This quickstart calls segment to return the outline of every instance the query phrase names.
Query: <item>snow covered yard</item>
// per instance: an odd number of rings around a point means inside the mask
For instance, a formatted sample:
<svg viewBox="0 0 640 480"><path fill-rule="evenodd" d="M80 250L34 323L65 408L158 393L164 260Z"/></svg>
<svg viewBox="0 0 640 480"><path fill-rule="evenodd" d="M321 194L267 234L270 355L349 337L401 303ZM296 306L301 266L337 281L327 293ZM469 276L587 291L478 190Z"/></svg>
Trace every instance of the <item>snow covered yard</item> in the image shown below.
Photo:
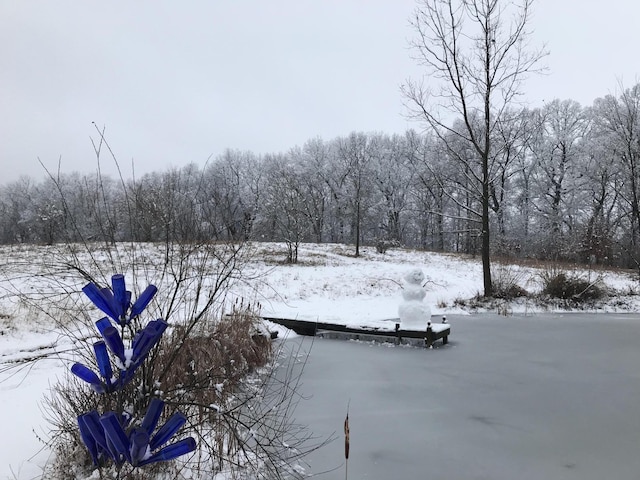
<svg viewBox="0 0 640 480"><path fill-rule="evenodd" d="M300 248L300 262L296 265L283 265L284 248L273 244L257 244L256 262L249 267L256 276L264 275L250 285L255 289L238 293L250 297L262 303L264 315L324 321L337 321L356 324L375 323L380 320L397 317L405 273L414 267L421 268L425 274L426 303L430 305L433 316L448 313L467 313L472 310L506 313L531 313L547 311L565 311L557 303L533 298L522 298L511 302L498 301L488 304L480 304L470 300L482 291L482 271L480 259L447 254L399 249L390 250L385 254L378 254L374 247L363 248L359 258L353 258L353 247L333 244L303 244ZM567 266L567 270L593 282L600 281L612 294L606 300L582 307L588 311L634 311L640 307L640 297L629 294L640 291L640 285L632 272L580 269ZM514 281L534 296L541 290L541 276L547 268L561 270L562 266L525 266L494 263L493 269L494 281L503 278Z"/></svg>
<svg viewBox="0 0 640 480"><path fill-rule="evenodd" d="M284 265L285 246L275 244L252 244L250 260L245 267L243 281L235 283L228 300L241 297L248 301L261 303L263 315L373 325L385 319L396 317L401 298L402 278L407 270L419 266L425 273L426 300L434 314L468 314L469 300L482 289L480 259L397 249L380 255L372 248L363 248L361 257L353 258L353 247L332 244L318 245L305 244L300 247L299 265ZM70 363L65 361L73 347L38 311L24 308L12 293L39 291L48 258L56 254L51 247L5 247L0 252L3 263L0 273L0 424L13 435L0 453L0 478L32 479L37 476L48 456L37 437L47 438L47 426L39 406L43 396L58 375L63 375ZM638 283L629 272L585 271L581 274L591 279L599 278L609 289L619 293L589 308L602 312L639 309L640 301L629 293L638 290ZM548 303L540 303L531 298L514 302L499 302L482 308L505 314L549 311L555 309ZM496 266L494 272L504 271L518 279L522 287L533 293L540 290L540 270L534 267ZM40 360L32 368L16 370L13 362L20 358L35 357L53 351L59 352L59 360ZM69 292L77 292L80 285L65 284L65 277L61 275L59 285L65 285ZM79 293L71 293L79 303L85 302ZM454 366L457 356L450 354L447 360ZM451 339L454 343L458 332L454 325Z"/></svg>

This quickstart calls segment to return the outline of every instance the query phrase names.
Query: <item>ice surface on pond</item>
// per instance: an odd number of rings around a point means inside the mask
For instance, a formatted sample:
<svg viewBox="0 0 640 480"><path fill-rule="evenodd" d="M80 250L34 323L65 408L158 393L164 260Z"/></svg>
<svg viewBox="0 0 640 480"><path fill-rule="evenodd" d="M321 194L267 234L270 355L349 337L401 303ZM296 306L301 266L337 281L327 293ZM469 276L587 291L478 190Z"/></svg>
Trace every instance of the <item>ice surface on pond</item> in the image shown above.
<svg viewBox="0 0 640 480"><path fill-rule="evenodd" d="M398 313L400 318L401 329L406 330L426 330L428 322L431 316L431 311L428 305L423 301L425 297L426 293L422 285L425 279L424 273L418 268L414 268L406 273L404 277L405 283L402 292L403 299L398 309Z"/></svg>

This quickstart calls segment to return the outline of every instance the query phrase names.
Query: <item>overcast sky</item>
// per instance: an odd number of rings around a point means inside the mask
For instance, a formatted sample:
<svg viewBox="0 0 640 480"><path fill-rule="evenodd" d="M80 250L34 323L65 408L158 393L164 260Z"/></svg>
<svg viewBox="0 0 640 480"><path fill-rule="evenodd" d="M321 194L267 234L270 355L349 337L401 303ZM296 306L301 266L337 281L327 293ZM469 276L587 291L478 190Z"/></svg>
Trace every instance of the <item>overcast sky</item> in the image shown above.
<svg viewBox="0 0 640 480"><path fill-rule="evenodd" d="M90 138L98 138L92 122L106 129L106 135L128 178L133 162L136 175L194 162L201 165L229 148L264 153L284 151L318 135L326 140L355 131L397 133L421 126L405 120L399 87L406 78L420 75L407 47L413 33L407 22L415 7L415 0L197 0L185 1L141 0L0 0L0 184L28 175L39 179L45 174L37 159L55 170L60 157L62 172L92 172L97 167ZM526 82L526 98L534 108L554 98L573 99L590 106L594 99L617 91L619 79L627 88L637 81L640 4L630 0L536 0L532 25L534 45L546 44L550 54L545 61L550 74ZM103 165L109 174L114 171L105 157Z"/></svg>

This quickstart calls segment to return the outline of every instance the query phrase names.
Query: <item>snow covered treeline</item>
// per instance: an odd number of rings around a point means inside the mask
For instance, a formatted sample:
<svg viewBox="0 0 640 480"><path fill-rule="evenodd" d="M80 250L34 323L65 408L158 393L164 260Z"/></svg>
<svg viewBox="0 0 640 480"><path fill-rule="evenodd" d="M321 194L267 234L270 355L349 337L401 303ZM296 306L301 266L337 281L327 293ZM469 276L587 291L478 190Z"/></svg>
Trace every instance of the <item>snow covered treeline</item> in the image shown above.
<svg viewBox="0 0 640 480"><path fill-rule="evenodd" d="M407 246L478 254L479 250L481 192L477 188L478 162L472 149L463 142L445 142L410 130L403 135L376 133L355 133L329 140L315 138L282 154L259 154L229 150L203 167L194 164L129 180L69 173L40 181L24 178L0 187L0 243L52 243L82 239L111 241L222 240L244 240L287 241L290 261L296 261L298 244L303 241L351 243L356 247L385 240ZM513 111L492 135L490 202L493 252L514 257L550 258L636 267L640 257L640 85L599 99L587 108L571 100L555 100L538 109Z"/></svg>

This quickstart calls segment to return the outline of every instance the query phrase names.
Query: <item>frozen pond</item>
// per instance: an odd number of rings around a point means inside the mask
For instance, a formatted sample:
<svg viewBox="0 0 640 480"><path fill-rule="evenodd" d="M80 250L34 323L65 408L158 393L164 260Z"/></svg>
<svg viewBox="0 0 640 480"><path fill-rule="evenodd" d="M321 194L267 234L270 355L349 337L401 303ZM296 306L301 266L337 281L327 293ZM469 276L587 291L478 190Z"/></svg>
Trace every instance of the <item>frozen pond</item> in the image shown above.
<svg viewBox="0 0 640 480"><path fill-rule="evenodd" d="M303 373L301 392L311 397L301 402L296 411L297 420L319 435L337 434L337 440L307 458L314 473L329 472L316 478L344 478L344 447L342 429L348 403L350 410L351 449L349 479L402 479L459 480L474 479L507 480L637 478L640 473L640 314L538 314L532 317L485 315L448 316L453 329L449 345L431 350L338 340L299 338L289 342L301 342L312 350Z"/></svg>

